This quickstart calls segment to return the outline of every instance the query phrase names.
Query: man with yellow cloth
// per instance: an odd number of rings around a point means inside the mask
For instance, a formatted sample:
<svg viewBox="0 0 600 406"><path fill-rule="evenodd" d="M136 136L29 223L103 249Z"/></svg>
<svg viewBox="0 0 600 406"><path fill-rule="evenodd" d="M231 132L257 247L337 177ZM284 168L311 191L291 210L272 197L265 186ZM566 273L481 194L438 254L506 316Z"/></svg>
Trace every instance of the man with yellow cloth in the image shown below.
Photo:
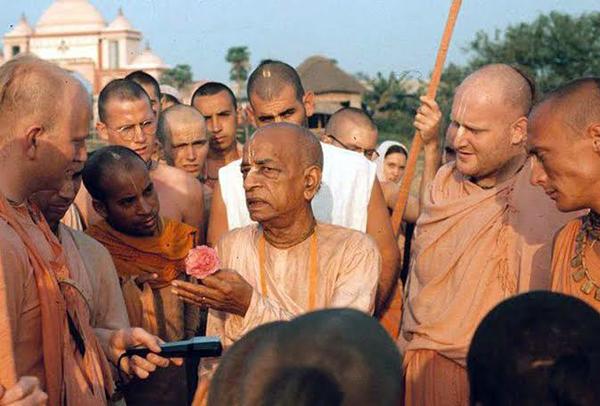
<svg viewBox="0 0 600 406"><path fill-rule="evenodd" d="M170 283L175 280L186 280L184 261L189 250L197 243L198 231L194 227L159 216L159 201L146 165L142 158L130 149L119 146L109 146L96 151L87 162L83 171L83 181L93 200L93 207L104 220L91 226L87 232L106 247L114 261L120 281L131 325L142 327L168 341L176 341L194 336L199 326L199 307L182 303L171 291ZM164 373L153 376L146 381L135 381L128 385L126 392L126 404L143 404L157 401L175 404L185 403L186 385L185 368L168 368Z"/></svg>

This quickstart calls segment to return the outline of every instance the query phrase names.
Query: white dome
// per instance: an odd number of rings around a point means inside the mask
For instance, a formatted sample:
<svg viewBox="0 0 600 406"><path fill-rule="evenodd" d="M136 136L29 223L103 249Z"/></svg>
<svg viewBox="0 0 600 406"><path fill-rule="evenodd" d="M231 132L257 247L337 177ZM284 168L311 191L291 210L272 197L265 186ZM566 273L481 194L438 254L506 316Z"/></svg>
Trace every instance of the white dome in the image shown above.
<svg viewBox="0 0 600 406"><path fill-rule="evenodd" d="M30 36L33 34L33 30L29 24L24 14L23 14L18 24L10 31L4 37L21 37Z"/></svg>
<svg viewBox="0 0 600 406"><path fill-rule="evenodd" d="M121 8L120 8L117 16L108 26L104 31L106 32L125 31L135 31L132 25L129 20L125 17Z"/></svg>
<svg viewBox="0 0 600 406"><path fill-rule="evenodd" d="M155 69L168 68L161 58L152 52L148 44L146 44L145 50L135 58L132 62L130 66L132 68L141 70L148 69Z"/></svg>
<svg viewBox="0 0 600 406"><path fill-rule="evenodd" d="M53 4L44 12L36 26L36 34L69 33L101 31L105 28L106 24L100 12L91 4L86 0L55 0Z"/></svg>

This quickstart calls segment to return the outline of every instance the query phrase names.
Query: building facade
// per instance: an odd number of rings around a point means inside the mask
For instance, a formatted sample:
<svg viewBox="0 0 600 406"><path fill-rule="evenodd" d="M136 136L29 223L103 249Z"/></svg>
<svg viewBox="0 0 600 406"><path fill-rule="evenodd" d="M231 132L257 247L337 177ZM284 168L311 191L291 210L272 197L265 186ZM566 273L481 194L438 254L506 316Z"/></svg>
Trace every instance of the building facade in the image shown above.
<svg viewBox="0 0 600 406"><path fill-rule="evenodd" d="M113 79L122 77L135 70L143 70L157 78L168 66L146 46L142 47L142 33L134 28L120 9L113 22L107 23L99 11L87 0L55 0L40 18L35 27L31 26L24 15L12 29L4 35L4 47L0 62L9 60L22 53L30 53L42 58L56 63L64 68L77 73L89 82L93 94L97 95L105 84Z"/></svg>

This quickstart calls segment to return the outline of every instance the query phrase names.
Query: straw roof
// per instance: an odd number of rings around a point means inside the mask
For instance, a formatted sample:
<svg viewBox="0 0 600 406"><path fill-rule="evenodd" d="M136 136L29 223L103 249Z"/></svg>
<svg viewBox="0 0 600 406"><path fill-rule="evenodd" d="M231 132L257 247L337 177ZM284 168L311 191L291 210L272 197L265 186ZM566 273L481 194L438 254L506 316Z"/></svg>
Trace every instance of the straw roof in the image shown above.
<svg viewBox="0 0 600 406"><path fill-rule="evenodd" d="M321 56L312 56L307 59L298 66L297 70L305 90L310 90L317 94L328 93L348 93L363 94L366 90L364 86L355 78L338 67L334 61L328 58Z"/></svg>

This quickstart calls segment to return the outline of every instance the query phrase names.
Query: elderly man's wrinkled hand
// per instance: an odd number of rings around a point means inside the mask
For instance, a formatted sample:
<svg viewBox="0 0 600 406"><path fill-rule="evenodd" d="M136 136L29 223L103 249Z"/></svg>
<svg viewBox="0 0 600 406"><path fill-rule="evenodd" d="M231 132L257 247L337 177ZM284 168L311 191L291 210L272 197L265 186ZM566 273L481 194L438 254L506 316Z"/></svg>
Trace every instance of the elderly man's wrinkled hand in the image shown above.
<svg viewBox="0 0 600 406"><path fill-rule="evenodd" d="M178 280L172 282L173 292L186 302L203 307L207 307L218 310L244 317L250 304L253 292L251 285L240 275L236 272L231 270L221 270L201 280L199 284L195 284Z"/></svg>

